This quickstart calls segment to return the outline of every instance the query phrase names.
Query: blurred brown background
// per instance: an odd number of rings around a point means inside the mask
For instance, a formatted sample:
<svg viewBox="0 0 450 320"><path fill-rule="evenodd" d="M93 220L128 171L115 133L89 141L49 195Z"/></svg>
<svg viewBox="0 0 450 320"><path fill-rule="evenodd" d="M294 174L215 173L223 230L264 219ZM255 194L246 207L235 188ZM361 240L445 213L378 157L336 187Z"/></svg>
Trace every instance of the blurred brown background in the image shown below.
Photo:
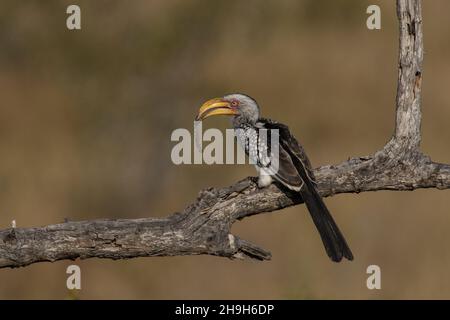
<svg viewBox="0 0 450 320"><path fill-rule="evenodd" d="M63 222L64 217L74 220L163 216L182 209L194 200L200 189L210 186L225 186L255 172L251 166L174 166L170 160L172 130L182 127L192 130L194 116L199 105L206 99L236 91L248 93L258 100L265 116L287 123L304 144L314 165L337 163L349 157L369 154L382 147L393 131L397 68L397 24L394 1L242 0L210 1L186 0L92 1L23 1L7 0L0 4L0 228L7 228L14 218L19 228ZM273 260L269 262L235 261L213 257L142 258L128 261L90 260L74 262L82 268L82 291L76 294L80 299L225 298L289 299L306 298L450 298L450 191L421 190L413 192L384 192L341 195L325 200L345 234L356 257L353 263L334 264L328 260L317 232L303 206L249 218L235 225L233 232L272 251ZM435 161L450 162L450 94L450 43L449 0L424 1L425 59L423 89L423 148ZM66 286L66 268L72 261L42 263L15 270L0 269L0 298L71 298ZM376 3L382 8L382 31L369 31L366 27L366 7ZM81 6L82 31L66 30L66 7L74 2ZM366 287L366 267L375 263L382 268L382 290L369 291ZM205 122L205 127L227 128L228 121L220 118Z"/></svg>

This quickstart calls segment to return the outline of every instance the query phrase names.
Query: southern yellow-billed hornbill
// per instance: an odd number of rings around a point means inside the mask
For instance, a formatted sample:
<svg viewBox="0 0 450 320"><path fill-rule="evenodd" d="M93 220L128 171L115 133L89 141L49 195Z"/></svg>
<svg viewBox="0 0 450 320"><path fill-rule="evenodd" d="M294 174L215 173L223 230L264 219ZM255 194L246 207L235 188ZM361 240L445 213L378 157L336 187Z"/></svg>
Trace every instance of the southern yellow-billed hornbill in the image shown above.
<svg viewBox="0 0 450 320"><path fill-rule="evenodd" d="M353 261L353 255L337 225L328 210L316 188L316 182L311 165L303 148L291 134L287 126L268 119L260 118L259 106L253 98L243 94L231 94L223 97L209 100L202 105L196 119L201 120L214 115L228 115L233 116L232 123L239 141L243 146L247 154L256 166L259 176L258 183L259 187L265 187L271 184L274 179L289 189L299 193L304 201L319 232L328 255L333 261L338 262L344 257ZM268 133L277 132L278 140L277 156L272 152L271 139L267 137L262 139L261 131Z"/></svg>

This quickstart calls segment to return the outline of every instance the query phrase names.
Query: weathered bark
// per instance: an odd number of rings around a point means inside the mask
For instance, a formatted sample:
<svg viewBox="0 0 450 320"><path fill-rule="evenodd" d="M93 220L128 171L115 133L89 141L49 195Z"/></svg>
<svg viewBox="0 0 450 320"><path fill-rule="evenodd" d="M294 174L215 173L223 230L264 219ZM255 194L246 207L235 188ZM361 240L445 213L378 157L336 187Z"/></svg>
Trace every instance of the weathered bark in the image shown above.
<svg viewBox="0 0 450 320"><path fill-rule="evenodd" d="M281 190L275 185L259 190L252 178L247 178L227 188L202 190L197 200L180 213L176 213L164 219L96 220L92 221L70 222L38 228L11 228L0 231L0 267L19 267L42 261L97 257L102 258L123 259L139 257L207 254L233 258L246 256L261 260L270 259L270 253L231 234L230 229L235 221L251 215L282 209L303 202L297 195ZM325 197L341 193L355 193L380 190L413 190L419 188L430 188L445 189L450 187L450 165L435 163L420 152L421 92L423 48L421 6L421 0L397 0L397 10L400 26L398 85L396 104L396 121L395 132L384 148L369 156L352 158L337 165L324 166L315 170L320 192Z"/></svg>

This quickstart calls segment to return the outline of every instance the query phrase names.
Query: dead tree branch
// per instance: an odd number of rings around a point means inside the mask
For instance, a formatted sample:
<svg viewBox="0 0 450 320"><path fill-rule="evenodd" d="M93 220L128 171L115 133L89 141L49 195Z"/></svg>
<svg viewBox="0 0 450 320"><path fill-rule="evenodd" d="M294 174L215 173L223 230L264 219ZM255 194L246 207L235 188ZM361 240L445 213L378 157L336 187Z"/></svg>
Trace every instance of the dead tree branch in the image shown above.
<svg viewBox="0 0 450 320"><path fill-rule="evenodd" d="M70 222L38 228L11 228L0 231L0 267L19 267L42 261L54 261L66 259L106 258L121 259L140 257L207 254L232 258L245 256L261 260L270 259L270 253L229 233L235 221L251 215L282 209L303 202L298 197L280 190L276 185L263 189L258 189L252 178L247 178L227 188L202 190L196 201L182 212L174 214L164 219L102 220ZM450 165L435 163L420 151L421 93L423 47L421 0L397 0L397 12L400 26L399 43L398 86L396 101L396 122L394 135L382 149L369 156L353 158L339 164L320 167L315 171L320 192L325 197L341 193L355 193L380 190L412 190L420 188L430 188L445 189L450 187Z"/></svg>

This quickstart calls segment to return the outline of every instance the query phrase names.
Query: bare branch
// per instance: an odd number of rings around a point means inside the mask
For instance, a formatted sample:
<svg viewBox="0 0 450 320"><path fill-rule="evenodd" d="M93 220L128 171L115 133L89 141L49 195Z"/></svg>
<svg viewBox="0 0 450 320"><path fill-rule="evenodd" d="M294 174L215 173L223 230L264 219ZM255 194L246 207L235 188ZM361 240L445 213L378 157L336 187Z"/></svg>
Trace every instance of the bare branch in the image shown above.
<svg viewBox="0 0 450 320"><path fill-rule="evenodd" d="M420 143L421 105L421 86L422 72L423 50L422 17L421 10L421 1L399 0L397 3L397 13L399 21L399 56L398 83L396 104L397 104L396 122L395 135L394 136L398 143L408 147L418 149Z"/></svg>
<svg viewBox="0 0 450 320"><path fill-rule="evenodd" d="M13 228L0 231L0 267L19 267L42 261L53 261L65 259L92 258L124 259L138 257L188 255L207 254L232 258L248 257L260 260L270 259L270 253L231 234L231 226L235 221L251 215L278 210L303 202L297 194L280 190L276 184L264 189L259 189L252 178L247 178L228 188L203 190L196 201L182 212L163 219L103 220L70 222L38 228ZM384 148L369 156L352 158L340 164L320 167L315 171L319 190L324 197L342 193L355 193L382 190L395 190L399 191L429 188L445 189L450 188L450 165L435 163L420 152L421 90L423 47L421 5L421 0L397 0L397 12L400 25L398 84L396 104L396 125L394 134Z"/></svg>

